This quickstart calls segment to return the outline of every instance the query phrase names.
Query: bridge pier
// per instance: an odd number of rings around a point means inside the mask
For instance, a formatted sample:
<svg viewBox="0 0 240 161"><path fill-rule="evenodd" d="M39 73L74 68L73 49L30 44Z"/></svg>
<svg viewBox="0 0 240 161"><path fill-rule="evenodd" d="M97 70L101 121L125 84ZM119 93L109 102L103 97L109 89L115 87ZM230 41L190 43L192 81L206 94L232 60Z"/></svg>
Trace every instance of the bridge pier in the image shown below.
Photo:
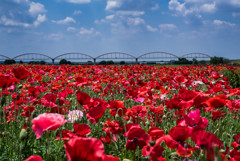
<svg viewBox="0 0 240 161"><path fill-rule="evenodd" d="M92 59L94 60L94 65L96 65L96 58Z"/></svg>
<svg viewBox="0 0 240 161"><path fill-rule="evenodd" d="M52 59L52 63L54 66L54 59Z"/></svg>

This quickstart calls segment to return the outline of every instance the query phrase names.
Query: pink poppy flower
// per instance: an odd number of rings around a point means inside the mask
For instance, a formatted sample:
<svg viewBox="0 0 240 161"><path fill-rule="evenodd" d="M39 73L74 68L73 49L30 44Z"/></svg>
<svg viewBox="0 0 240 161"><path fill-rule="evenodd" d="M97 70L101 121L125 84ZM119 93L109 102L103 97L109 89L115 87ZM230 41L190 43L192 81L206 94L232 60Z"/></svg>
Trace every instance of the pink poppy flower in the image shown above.
<svg viewBox="0 0 240 161"><path fill-rule="evenodd" d="M42 158L40 156L36 155L33 155L31 156L24 161L42 161Z"/></svg>
<svg viewBox="0 0 240 161"><path fill-rule="evenodd" d="M54 113L48 113L50 114L44 113L42 114L41 114L37 117L32 120L33 125L32 126L33 131L36 133L36 139L40 138L42 135L44 131L48 130L53 131L57 129L63 124L66 122L66 121L63 115Z"/></svg>

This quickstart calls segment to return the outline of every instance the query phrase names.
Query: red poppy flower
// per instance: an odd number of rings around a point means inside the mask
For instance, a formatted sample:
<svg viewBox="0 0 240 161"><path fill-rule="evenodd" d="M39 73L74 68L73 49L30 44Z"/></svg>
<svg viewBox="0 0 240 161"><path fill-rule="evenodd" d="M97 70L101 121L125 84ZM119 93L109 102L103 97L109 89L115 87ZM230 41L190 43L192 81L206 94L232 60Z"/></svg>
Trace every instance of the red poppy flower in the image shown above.
<svg viewBox="0 0 240 161"><path fill-rule="evenodd" d="M118 161L120 159L117 157L115 157L111 155L104 155L103 160L104 161Z"/></svg>
<svg viewBox="0 0 240 161"><path fill-rule="evenodd" d="M162 153L165 149L161 146L159 144L164 140L162 136L161 138L157 139L159 140L153 141L148 142L148 146L147 144L142 150L142 153L144 157L149 156L151 157L150 160L154 160L154 161L159 159L162 158Z"/></svg>
<svg viewBox="0 0 240 161"><path fill-rule="evenodd" d="M12 75L6 74L4 74L4 75L0 73L0 88L5 88L9 87L13 84L17 82L17 79L16 78L11 76Z"/></svg>
<svg viewBox="0 0 240 161"><path fill-rule="evenodd" d="M142 128L135 126L133 126L123 135L127 137L127 141L126 148L131 150L135 150L137 147L138 145L141 148L143 148L147 143L150 139L150 138L145 132Z"/></svg>
<svg viewBox="0 0 240 161"><path fill-rule="evenodd" d="M184 119L181 119L177 120L177 125L182 126L188 126L191 132L194 128L203 129L201 130L205 129L208 124L208 120L206 118L202 117L200 117L201 115L200 110L198 110L190 112L187 116L184 117Z"/></svg>
<svg viewBox="0 0 240 161"><path fill-rule="evenodd" d="M178 75L174 77L174 80L178 83L186 83L188 80L184 78L186 77Z"/></svg>
<svg viewBox="0 0 240 161"><path fill-rule="evenodd" d="M176 153L181 156L188 157L190 157L192 152L193 152L196 150L188 144L184 142L189 138L190 134L189 128L184 126L175 126L169 131L169 135L165 135L164 138L164 140L167 146L171 149L177 149Z"/></svg>
<svg viewBox="0 0 240 161"><path fill-rule="evenodd" d="M117 134L121 132L123 129L120 125L119 122L118 122L115 120L108 119L104 124L103 122L104 128L101 129L103 130L107 133Z"/></svg>
<svg viewBox="0 0 240 161"><path fill-rule="evenodd" d="M82 124L74 123L74 127L73 125L74 131L75 133L80 136L85 136L90 134L91 132L91 128L86 124Z"/></svg>
<svg viewBox="0 0 240 161"><path fill-rule="evenodd" d="M226 101L225 100L221 98L216 96L217 97L213 97L207 100L206 103L209 107L216 108L223 107L226 103Z"/></svg>
<svg viewBox="0 0 240 161"><path fill-rule="evenodd" d="M66 121L63 115L52 113L46 114L48 113L45 113L41 114L37 117L32 120L33 125L32 126L33 131L35 132L36 136L37 139L41 137L44 131L48 130L53 131L57 129L63 124L66 122Z"/></svg>
<svg viewBox="0 0 240 161"><path fill-rule="evenodd" d="M42 161L42 158L39 156L37 155L33 155L31 156L25 160L23 161Z"/></svg>
<svg viewBox="0 0 240 161"><path fill-rule="evenodd" d="M111 107L110 113L113 117L114 116L117 114L120 116L124 115L127 111L127 108L126 107L122 107L124 106L124 102L123 101L115 100L113 101L111 101L110 104L110 109Z"/></svg>
<svg viewBox="0 0 240 161"><path fill-rule="evenodd" d="M92 123L97 123L98 121L103 115L106 109L107 108L105 108L101 106L96 106L98 107L92 107L88 112L86 115L88 120Z"/></svg>
<svg viewBox="0 0 240 161"><path fill-rule="evenodd" d="M74 137L78 137L79 136L75 134L71 131L67 130L62 130L60 131L61 135L61 140L69 140ZM60 133L59 136L56 137L55 141L58 140L60 140Z"/></svg>
<svg viewBox="0 0 240 161"><path fill-rule="evenodd" d="M26 79L26 78L31 76L31 73L25 68L21 66L20 67L14 68L13 67L13 72L16 78L21 79L19 80L25 79Z"/></svg>
<svg viewBox="0 0 240 161"><path fill-rule="evenodd" d="M58 96L52 93L48 93L44 95L41 99L41 101L45 107L57 107L56 101L57 97Z"/></svg>
<svg viewBox="0 0 240 161"><path fill-rule="evenodd" d="M162 157L162 153L165 149L161 146L158 144L154 145L153 147L151 146L146 146L142 149L142 153L144 157L149 156L151 157L151 160L156 160L161 157Z"/></svg>
<svg viewBox="0 0 240 161"><path fill-rule="evenodd" d="M240 151L238 151L234 149L234 151L233 149L230 153L231 158L230 161L240 161Z"/></svg>
<svg viewBox="0 0 240 161"><path fill-rule="evenodd" d="M140 117L143 119L147 114L147 110L145 106L137 105L138 106L134 106L131 108L133 117L136 116L137 118Z"/></svg>
<svg viewBox="0 0 240 161"><path fill-rule="evenodd" d="M178 94L180 99L185 101L189 101L195 99L199 94L197 92L189 90L184 89L180 89L182 90L179 90L179 94Z"/></svg>
<svg viewBox="0 0 240 161"><path fill-rule="evenodd" d="M95 138L90 138L80 137L76 137L78 138L73 138L69 140L71 141L65 142L64 147L66 152L67 158L68 161L78 161L82 160L91 161L102 161L105 154L104 151L104 147L103 143L99 140Z"/></svg>
<svg viewBox="0 0 240 161"><path fill-rule="evenodd" d="M91 97L86 93L79 91L75 94L77 94L77 100L79 104L84 105L89 104L91 100Z"/></svg>
<svg viewBox="0 0 240 161"><path fill-rule="evenodd" d="M213 121L215 121L219 119L223 116L223 112L222 112L218 110L214 111L212 111L212 116L211 117Z"/></svg>
<svg viewBox="0 0 240 161"><path fill-rule="evenodd" d="M165 132L161 129L157 127L152 127L146 132L151 136L152 140L155 140L163 136Z"/></svg>
<svg viewBox="0 0 240 161"><path fill-rule="evenodd" d="M235 135L234 136L235 142L231 143L232 147L234 147L234 149L238 149L240 146L240 133Z"/></svg>
<svg viewBox="0 0 240 161"><path fill-rule="evenodd" d="M197 131L193 131L191 139L200 147L203 149L204 149L208 152L212 152L214 147L218 147L219 149L223 146L223 142L217 138L217 136L211 133L201 130L195 130Z"/></svg>

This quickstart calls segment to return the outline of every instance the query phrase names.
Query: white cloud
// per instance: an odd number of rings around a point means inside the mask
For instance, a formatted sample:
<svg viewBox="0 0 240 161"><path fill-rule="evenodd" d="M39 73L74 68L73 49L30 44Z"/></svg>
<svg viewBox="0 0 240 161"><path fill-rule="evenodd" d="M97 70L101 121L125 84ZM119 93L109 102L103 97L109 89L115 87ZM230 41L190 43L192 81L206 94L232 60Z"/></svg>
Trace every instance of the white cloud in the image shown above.
<svg viewBox="0 0 240 161"><path fill-rule="evenodd" d="M1 24L5 26L16 26L25 27L26 28L31 26L31 24L20 22L17 21L12 19L8 19L7 17L3 16L1 16L0 23Z"/></svg>
<svg viewBox="0 0 240 161"><path fill-rule="evenodd" d="M106 15L106 20L111 20L115 18L115 15L108 15L107 17Z"/></svg>
<svg viewBox="0 0 240 161"><path fill-rule="evenodd" d="M90 3L92 1L90 0L64 0L67 2L77 4Z"/></svg>
<svg viewBox="0 0 240 161"><path fill-rule="evenodd" d="M143 11L117 11L116 14L126 16L140 16L145 14L145 12Z"/></svg>
<svg viewBox="0 0 240 161"><path fill-rule="evenodd" d="M151 32L157 32L159 30L156 28L151 27L153 26L148 25L146 25L147 30Z"/></svg>
<svg viewBox="0 0 240 161"><path fill-rule="evenodd" d="M240 16L240 12L237 13L235 12L231 14L233 15L231 16L235 17L239 17Z"/></svg>
<svg viewBox="0 0 240 161"><path fill-rule="evenodd" d="M18 31L17 27L22 27L26 28L31 27L36 27L38 26L47 19L45 14L47 11L44 6L43 4L37 2L33 2L30 0L1 0L2 5L0 7L0 15L1 15L0 19L0 23L5 26L9 26L9 29L14 27L16 32L17 31Z"/></svg>
<svg viewBox="0 0 240 161"><path fill-rule="evenodd" d="M43 15L39 14L37 18L34 22L33 25L37 27L37 26L41 25L39 24L47 20L46 16L44 13Z"/></svg>
<svg viewBox="0 0 240 161"><path fill-rule="evenodd" d="M179 12L185 14L186 9L184 3L182 5L179 1L178 3L178 0L170 0L169 3L168 7L169 7L170 10L178 11Z"/></svg>
<svg viewBox="0 0 240 161"><path fill-rule="evenodd" d="M236 24L225 21L218 20L214 20L213 22L214 24L219 26L226 25L231 27L236 26Z"/></svg>
<svg viewBox="0 0 240 161"><path fill-rule="evenodd" d="M67 30L69 32L74 32L78 30L74 27L68 27Z"/></svg>
<svg viewBox="0 0 240 161"><path fill-rule="evenodd" d="M229 1L232 5L240 7L240 1L238 0L229 0Z"/></svg>
<svg viewBox="0 0 240 161"><path fill-rule="evenodd" d="M52 20L53 23L59 24L63 24L76 23L76 21L71 17L66 17L65 19L56 21L57 20Z"/></svg>
<svg viewBox="0 0 240 161"><path fill-rule="evenodd" d="M47 36L47 38L51 40L56 40L54 41L59 40L63 38L63 35L61 34L55 33L53 33Z"/></svg>
<svg viewBox="0 0 240 161"><path fill-rule="evenodd" d="M214 0L214 2L210 4L206 4L208 3L202 5L201 7L201 11L205 12L209 12L209 13L217 11L216 10L216 3Z"/></svg>
<svg viewBox="0 0 240 161"><path fill-rule="evenodd" d="M155 10L159 8L158 3L159 0L107 0L107 6L106 4L105 10L112 11L142 11L151 10Z"/></svg>
<svg viewBox="0 0 240 161"><path fill-rule="evenodd" d="M75 15L83 14L82 13L82 11L80 10L76 10L72 13Z"/></svg>
<svg viewBox="0 0 240 161"><path fill-rule="evenodd" d="M212 3L204 3L207 1L201 0L186 0L182 3L181 3L177 0L170 0L169 5L170 6L168 6L170 10L175 11L183 15L184 16L186 16L190 14L194 14L199 15L199 13L213 13L217 10L216 6L216 2L215 1Z"/></svg>
<svg viewBox="0 0 240 161"><path fill-rule="evenodd" d="M156 5L152 7L151 10L158 10L159 9L159 5L158 4L154 4Z"/></svg>
<svg viewBox="0 0 240 161"><path fill-rule="evenodd" d="M30 6L29 10L28 10L31 15L38 15L39 14L47 12L46 11L44 5L43 5L40 3L31 2L30 5Z"/></svg>
<svg viewBox="0 0 240 161"><path fill-rule="evenodd" d="M112 14L113 15L109 15L104 18L105 19L95 20L94 23L96 24L100 24L107 23L111 21L113 21L116 16Z"/></svg>
<svg viewBox="0 0 240 161"><path fill-rule="evenodd" d="M128 25L129 25L132 26L130 25L136 26L141 24L145 24L145 23L144 19L138 17L136 18L128 18L128 22L127 20Z"/></svg>
<svg viewBox="0 0 240 161"><path fill-rule="evenodd" d="M171 31L177 29L177 27L173 24L160 24L159 27L161 32L167 31Z"/></svg>
<svg viewBox="0 0 240 161"><path fill-rule="evenodd" d="M109 10L111 10L117 8L119 8L121 5L120 1L116 0L108 0L107 3L106 8L104 9Z"/></svg>
<svg viewBox="0 0 240 161"><path fill-rule="evenodd" d="M92 36L96 35L99 35L100 33L93 28L88 29L83 27L81 27L79 33L77 34L82 35L94 35Z"/></svg>

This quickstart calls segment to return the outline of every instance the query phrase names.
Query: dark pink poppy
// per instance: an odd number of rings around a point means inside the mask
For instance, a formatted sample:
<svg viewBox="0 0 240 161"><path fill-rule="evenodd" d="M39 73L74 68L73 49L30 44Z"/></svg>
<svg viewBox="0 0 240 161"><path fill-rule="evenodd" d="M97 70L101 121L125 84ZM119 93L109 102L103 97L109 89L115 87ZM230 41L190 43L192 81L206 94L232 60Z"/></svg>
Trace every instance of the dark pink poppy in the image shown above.
<svg viewBox="0 0 240 161"><path fill-rule="evenodd" d="M104 151L104 147L103 143L99 140L95 138L75 137L77 138L73 138L69 140L71 141L65 142L64 147L66 152L67 158L68 161L81 161L79 160L88 161L101 161L103 160L105 155Z"/></svg>
<svg viewBox="0 0 240 161"><path fill-rule="evenodd" d="M48 113L50 114L44 113L42 114L41 114L37 117L32 120L33 125L32 126L33 131L35 132L36 136L37 139L41 137L44 131L48 130L53 131L54 131L60 127L60 126L66 122L66 121L63 115L54 113Z"/></svg>

